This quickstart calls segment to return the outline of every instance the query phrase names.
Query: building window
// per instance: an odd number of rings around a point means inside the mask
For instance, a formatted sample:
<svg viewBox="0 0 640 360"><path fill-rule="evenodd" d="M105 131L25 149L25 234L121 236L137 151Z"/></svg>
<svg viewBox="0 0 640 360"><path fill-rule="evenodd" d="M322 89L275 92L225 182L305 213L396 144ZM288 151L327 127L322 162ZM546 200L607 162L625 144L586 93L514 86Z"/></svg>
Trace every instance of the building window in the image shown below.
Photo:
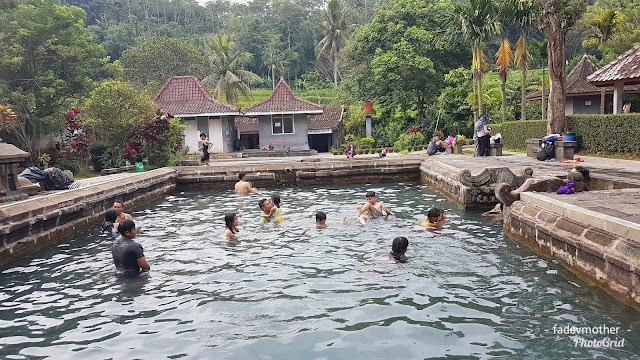
<svg viewBox="0 0 640 360"><path fill-rule="evenodd" d="M294 119L293 115L272 115L271 119L272 123L272 131L273 135L282 134L294 134Z"/></svg>

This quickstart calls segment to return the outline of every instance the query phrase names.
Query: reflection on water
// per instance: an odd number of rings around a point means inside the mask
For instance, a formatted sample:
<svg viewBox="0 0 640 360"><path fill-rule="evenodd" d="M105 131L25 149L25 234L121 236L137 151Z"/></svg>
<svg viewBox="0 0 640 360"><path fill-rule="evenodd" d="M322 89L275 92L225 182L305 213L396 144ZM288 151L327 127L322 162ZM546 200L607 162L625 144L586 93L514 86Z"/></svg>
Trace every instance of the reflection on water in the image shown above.
<svg viewBox="0 0 640 360"><path fill-rule="evenodd" d="M467 211L442 198L427 187L411 184L280 188L285 222L261 224L257 200L270 197L268 192L239 197L226 190L180 192L132 213L139 228L138 239L152 268L150 275L133 279L116 279L110 253L111 239L98 234L97 228L84 232L59 245L48 248L2 269L0 284L0 358L134 359L187 358L244 359L255 358L485 358L494 357L543 359L586 358L636 358L640 351L640 339L636 330L640 315L595 287L580 280L554 262L541 257L503 236L501 222L479 216L480 212ZM553 326L619 326L625 347L618 349L574 347L573 336L553 334ZM360 226L355 219L355 203L364 201L364 192L372 188L396 216ZM405 236L409 239L408 264L396 264L377 257L389 251L393 237ZM446 226L438 231L415 227L433 205L447 209ZM241 231L235 239L223 238L225 212L237 212ZM326 211L328 228L315 228L315 210ZM351 218L349 225L339 223L345 215ZM603 336L585 336L596 340Z"/></svg>

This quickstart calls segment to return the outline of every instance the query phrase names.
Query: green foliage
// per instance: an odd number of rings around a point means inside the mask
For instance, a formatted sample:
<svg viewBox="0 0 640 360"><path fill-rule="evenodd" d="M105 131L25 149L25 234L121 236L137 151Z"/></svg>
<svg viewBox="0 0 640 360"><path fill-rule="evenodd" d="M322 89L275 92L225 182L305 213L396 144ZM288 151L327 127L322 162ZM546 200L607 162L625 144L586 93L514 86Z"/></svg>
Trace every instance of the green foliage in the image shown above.
<svg viewBox="0 0 640 360"><path fill-rule="evenodd" d="M0 104L10 103L17 116L18 125L14 129L12 134L21 148L36 156L39 151L39 141L43 136L60 129L64 121L62 113L71 106L72 98L84 95L91 84L90 77L101 70L105 61L103 48L95 43L87 34L84 24L85 13L82 9L71 6L59 6L58 0L19 1L13 5L6 3L0 4L0 62Z"/></svg>
<svg viewBox="0 0 640 360"><path fill-rule="evenodd" d="M304 89L314 90L331 88L330 82L326 79L328 78L317 71L309 71L301 75Z"/></svg>
<svg viewBox="0 0 640 360"><path fill-rule="evenodd" d="M345 127L349 135L354 135L354 139L358 137L362 137L365 135L366 119L366 115L363 109L359 107L354 106L350 106L345 123Z"/></svg>
<svg viewBox="0 0 640 360"><path fill-rule="evenodd" d="M640 114L614 114L601 115L575 115L567 116L565 124L565 129L569 132L573 132L577 134L578 149L597 154L602 153L606 154L615 153L629 153L636 154L640 153L640 139L637 134L640 133Z"/></svg>
<svg viewBox="0 0 640 360"><path fill-rule="evenodd" d="M124 51L120 59L120 64L123 70L123 78L141 87L149 86L157 91L171 76L192 75L202 79L207 72L207 60L201 53L199 48L183 40L165 37L152 37L143 40L135 46Z"/></svg>
<svg viewBox="0 0 640 360"><path fill-rule="evenodd" d="M127 83L113 80L106 80L90 93L83 110L86 117L86 124L92 127L94 135L96 141L106 146L106 150L112 154L119 154L123 152L125 147L131 140L142 123L153 118L155 114L155 106L147 95L137 90Z"/></svg>
<svg viewBox="0 0 640 360"><path fill-rule="evenodd" d="M522 121L506 122L502 124L490 124L492 136L500 132L502 136L502 142L505 149L522 151L526 150L526 139L533 138L543 138L547 133L547 121L543 120L530 120L526 121Z"/></svg>
<svg viewBox="0 0 640 360"><path fill-rule="evenodd" d="M355 141L356 139L355 135L351 134L347 134L345 137L345 141L350 142Z"/></svg>
<svg viewBox="0 0 640 360"><path fill-rule="evenodd" d="M172 160L175 161L175 154L180 150L183 139L183 131L186 126L181 123L180 119L176 118L170 120L168 130L158 137L158 141L156 143L150 142L143 142L143 150L147 157L151 166L156 167L162 167L171 165Z"/></svg>
<svg viewBox="0 0 640 360"><path fill-rule="evenodd" d="M360 139L360 144L361 148L370 148L374 147L375 144L375 140L372 138L365 138L367 137Z"/></svg>
<svg viewBox="0 0 640 360"><path fill-rule="evenodd" d="M423 134L419 132L416 133L404 134L399 139L403 142L407 144L405 145L412 147L419 146L423 144L424 144L425 138Z"/></svg>
<svg viewBox="0 0 640 360"><path fill-rule="evenodd" d="M72 172L73 174L77 174L80 170L79 165L75 162L65 158L59 158L55 160L55 162L51 165L62 170L68 170Z"/></svg>
<svg viewBox="0 0 640 360"><path fill-rule="evenodd" d="M402 140L399 140L395 142L393 147L395 151L401 152L402 151L407 149L407 144L406 142Z"/></svg>

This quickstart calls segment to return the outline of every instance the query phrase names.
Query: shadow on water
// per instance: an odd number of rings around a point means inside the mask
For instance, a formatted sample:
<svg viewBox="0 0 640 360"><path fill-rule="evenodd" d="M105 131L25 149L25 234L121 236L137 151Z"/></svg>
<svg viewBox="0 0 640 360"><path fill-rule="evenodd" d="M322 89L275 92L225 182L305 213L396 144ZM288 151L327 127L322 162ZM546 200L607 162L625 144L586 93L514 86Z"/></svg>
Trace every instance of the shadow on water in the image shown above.
<svg viewBox="0 0 640 360"><path fill-rule="evenodd" d="M416 358L481 359L498 357L511 359L638 358L640 339L635 332L640 314L575 276L554 261L542 257L504 235L501 220L479 216L483 210L466 210L424 186L403 183L267 189L241 198L226 190L179 191L132 213L139 230L138 239L153 270L142 277L122 279L115 276L110 254L111 238L99 236L97 228L77 234L61 244L40 251L1 269L0 286L0 358L213 358L219 359L274 358ZM574 347L575 336L554 333L554 326L619 326L620 334L611 337L626 340L623 348ZM364 202L365 190L374 190L396 216L375 220L362 227L355 218L355 204ZM280 193L285 222L261 224L257 200L270 197L272 190ZM407 264L397 264L379 257L390 250L392 238L405 235L409 240ZM447 211L446 225L439 229L429 229L414 225L423 220L432 205ZM224 213L236 212L241 232L233 239L224 238ZM327 227L319 229L313 225L316 210L327 212ZM602 335L587 335L586 339L601 339Z"/></svg>

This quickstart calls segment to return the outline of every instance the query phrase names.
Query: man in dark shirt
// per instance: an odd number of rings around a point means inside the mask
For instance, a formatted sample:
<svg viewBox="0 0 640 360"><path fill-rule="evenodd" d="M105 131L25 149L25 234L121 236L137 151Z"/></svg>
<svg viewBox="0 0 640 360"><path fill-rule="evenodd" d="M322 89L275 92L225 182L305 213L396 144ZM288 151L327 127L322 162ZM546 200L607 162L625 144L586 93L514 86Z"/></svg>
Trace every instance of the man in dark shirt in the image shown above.
<svg viewBox="0 0 640 360"><path fill-rule="evenodd" d="M145 258L142 246L133 240L136 235L135 223L131 220L122 220L118 226L118 232L122 235L112 244L112 254L114 263L118 272L129 273L138 273L141 271L149 271L150 267Z"/></svg>

